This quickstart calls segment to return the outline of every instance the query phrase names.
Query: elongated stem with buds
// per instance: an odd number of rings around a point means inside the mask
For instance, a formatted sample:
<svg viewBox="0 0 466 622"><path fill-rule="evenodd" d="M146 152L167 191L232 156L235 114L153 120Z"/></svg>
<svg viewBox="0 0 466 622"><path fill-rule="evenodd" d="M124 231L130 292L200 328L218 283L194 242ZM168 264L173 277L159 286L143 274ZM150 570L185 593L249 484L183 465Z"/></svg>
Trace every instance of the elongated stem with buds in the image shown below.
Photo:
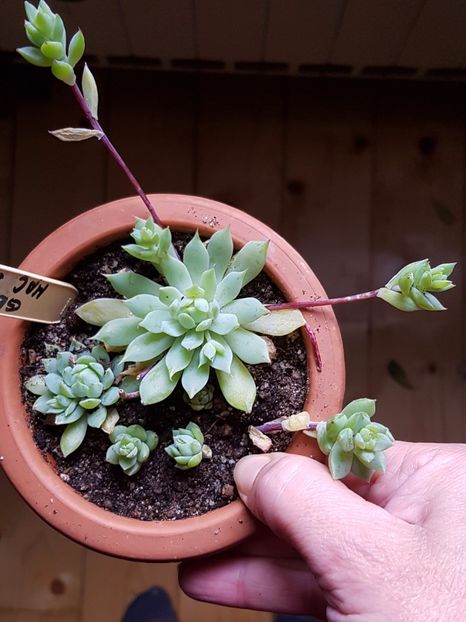
<svg viewBox="0 0 466 622"><path fill-rule="evenodd" d="M312 308L316 307L342 304L361 301L376 298L380 289L376 289L364 293L329 299L320 299L314 300L296 301L285 303L279 303L266 305L269 310L300 309Z"/></svg>
<svg viewBox="0 0 466 622"><path fill-rule="evenodd" d="M162 223L154 207L145 193L140 184L131 171L106 134L99 122L92 114L76 82L71 88L74 95L81 109L92 128L102 133L101 141L105 146L115 161L124 173L145 205L155 222L162 227Z"/></svg>

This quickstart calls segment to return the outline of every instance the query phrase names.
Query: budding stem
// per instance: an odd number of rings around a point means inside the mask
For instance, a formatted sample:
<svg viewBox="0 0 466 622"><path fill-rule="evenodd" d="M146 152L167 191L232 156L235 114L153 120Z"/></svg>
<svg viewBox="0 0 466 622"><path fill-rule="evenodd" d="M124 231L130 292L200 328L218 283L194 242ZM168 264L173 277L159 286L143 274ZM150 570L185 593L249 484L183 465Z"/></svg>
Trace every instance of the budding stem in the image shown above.
<svg viewBox="0 0 466 622"><path fill-rule="evenodd" d="M85 116L92 128L102 133L101 141L105 146L113 158L124 173L145 205L153 219L161 227L162 223L158 216L156 210L143 190L141 186L123 159L109 139L99 122L95 119L84 98L76 82L71 88L78 103Z"/></svg>
<svg viewBox="0 0 466 622"><path fill-rule="evenodd" d="M304 326L304 328L308 335L310 339L312 345L315 363L318 372L322 372L322 361L316 335L307 322Z"/></svg>
<svg viewBox="0 0 466 622"><path fill-rule="evenodd" d="M355 302L371 299L376 297L380 289L375 289L364 293L343 297L328 299L322 299L302 301L296 301L284 303L269 304L265 306L270 310L298 309L302 309L333 305Z"/></svg>

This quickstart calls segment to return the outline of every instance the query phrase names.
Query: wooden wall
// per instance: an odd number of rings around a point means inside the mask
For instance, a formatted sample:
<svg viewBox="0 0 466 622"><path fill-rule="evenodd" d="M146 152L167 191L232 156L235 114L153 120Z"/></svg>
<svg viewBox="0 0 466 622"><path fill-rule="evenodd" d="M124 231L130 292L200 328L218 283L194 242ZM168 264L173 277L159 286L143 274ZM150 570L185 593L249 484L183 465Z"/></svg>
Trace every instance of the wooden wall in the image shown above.
<svg viewBox="0 0 466 622"><path fill-rule="evenodd" d="M225 201L266 221L297 247L317 273L330 295L342 295L379 287L405 262L429 256L433 262L461 261L454 275L457 288L444 296L449 311L441 314L402 314L377 301L336 309L345 342L348 372L347 399L365 395L377 397L379 418L390 425L398 439L466 442L465 394L466 352L463 267L466 256L464 225L465 131L465 86L443 83L338 81L272 77L197 75L110 71L98 75L101 100L100 119L148 191L194 193ZM51 79L46 73L20 66L5 65L6 87L0 96L0 261L15 265L48 232L71 217L106 200L131 194L131 189L97 142L62 144L50 137L46 130L83 123L67 88ZM175 567L119 562L81 549L40 522L2 479L0 558L4 562L0 587L0 622L58 621L63 622L114 622L132 595L154 583L166 585L178 604L184 622L271 619L193 603L177 591Z"/></svg>

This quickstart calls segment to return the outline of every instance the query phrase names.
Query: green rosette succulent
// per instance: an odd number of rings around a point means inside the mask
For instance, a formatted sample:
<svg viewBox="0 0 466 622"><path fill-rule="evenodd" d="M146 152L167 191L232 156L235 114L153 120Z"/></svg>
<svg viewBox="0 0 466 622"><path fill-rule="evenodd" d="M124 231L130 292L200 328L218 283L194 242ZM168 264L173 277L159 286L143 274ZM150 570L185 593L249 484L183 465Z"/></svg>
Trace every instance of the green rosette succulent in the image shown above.
<svg viewBox="0 0 466 622"><path fill-rule="evenodd" d="M184 394L183 398L186 403L195 411L208 410L212 409L213 405L214 388L212 384L207 384L204 388L191 398L186 394Z"/></svg>
<svg viewBox="0 0 466 622"><path fill-rule="evenodd" d="M212 453L209 447L204 444L204 437L201 430L197 424L191 422L184 428L176 429L172 431L173 439L173 443L164 449L168 455L174 459L176 463L176 468L183 470L187 470L199 465L203 458L211 458Z"/></svg>
<svg viewBox="0 0 466 622"><path fill-rule="evenodd" d="M53 12L44 0L40 0L37 8L29 2L24 3L27 19L24 24L26 35L33 46L18 48L18 52L27 62L40 67L50 67L54 76L72 87L76 83L74 68L83 55L85 47L85 41L82 33L79 29L72 38L67 49L66 31L62 18Z"/></svg>
<svg viewBox="0 0 466 622"><path fill-rule="evenodd" d="M428 258L408 264L403 268L378 292L377 296L400 310L410 312L419 310L436 311L446 310L445 308L434 295L448 290L456 286L448 278L454 270L456 263L445 263L431 268Z"/></svg>
<svg viewBox="0 0 466 622"><path fill-rule="evenodd" d="M33 409L43 414L53 416L55 425L65 425L66 427L61 437L60 446L64 457L68 456L80 446L85 437L88 426L101 429L109 416L115 421L115 413L109 411L109 407L113 406L118 402L120 395L119 390L114 384L115 377L110 365L108 354L103 347L97 346L90 351L76 355L67 351L59 352L55 358L46 359L42 361L47 374L35 376L26 381L25 386L28 391L39 396L33 405Z"/></svg>
<svg viewBox="0 0 466 622"><path fill-rule="evenodd" d="M221 391L229 404L243 412L250 412L256 396L256 385L245 364L270 363L269 344L258 333L269 335L286 335L305 323L302 313L295 310L269 312L261 302L254 298L237 298L243 286L256 277L265 264L268 242L251 240L233 257L233 242L228 228L215 232L206 245L201 241L197 232L185 248L182 261L167 253L157 266L168 284L164 287L129 270L108 277L115 290L127 300L103 299L95 300L85 304L76 311L83 320L102 327L93 338L103 342L108 349L124 351L123 360L130 363L152 362L153 366L144 376L140 385L141 402L146 405L161 402L171 394L180 380L190 400L207 385L211 368L215 371Z"/></svg>
<svg viewBox="0 0 466 622"><path fill-rule="evenodd" d="M131 255L141 260L147 261L152 263L157 267L168 254L175 255L171 246L171 233L169 228L163 228L156 224L151 217L146 219L136 218L136 223L131 233L134 243L122 246L122 248Z"/></svg>
<svg viewBox="0 0 466 622"><path fill-rule="evenodd" d="M375 400L361 398L351 402L338 414L327 421L318 423L316 432L307 433L317 438L318 445L323 453L328 456L328 463L329 469L334 479L341 479L351 472L364 480L369 481L374 471L385 472L385 457L383 452L394 443L394 439L388 428L381 424L370 421L375 412Z"/></svg>
<svg viewBox="0 0 466 622"><path fill-rule="evenodd" d="M119 425L110 433L109 438L112 444L108 449L106 455L106 461L113 465L119 465L123 470L126 475L131 476L139 471L143 463L147 461L151 451L155 450L159 441L157 434L152 431L146 431L141 425L133 425L127 426Z"/></svg>

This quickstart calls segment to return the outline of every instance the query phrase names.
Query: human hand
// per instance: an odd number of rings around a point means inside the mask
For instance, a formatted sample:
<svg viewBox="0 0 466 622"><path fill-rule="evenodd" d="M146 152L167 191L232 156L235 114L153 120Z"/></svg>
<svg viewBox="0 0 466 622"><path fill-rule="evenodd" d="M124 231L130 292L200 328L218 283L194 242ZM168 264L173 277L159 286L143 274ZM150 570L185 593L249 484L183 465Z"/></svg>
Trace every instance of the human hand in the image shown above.
<svg viewBox="0 0 466 622"><path fill-rule="evenodd" d="M348 477L344 483L332 480L326 466L308 458L278 453L248 456L236 465L235 478L240 495L247 506L275 535L265 529L235 550L206 560L185 562L180 569L180 585L187 594L198 599L225 605L297 614L311 614L331 622L458 622L466 617L466 445L415 444L397 442L387 453L388 471L383 475L376 474L369 484Z"/></svg>

